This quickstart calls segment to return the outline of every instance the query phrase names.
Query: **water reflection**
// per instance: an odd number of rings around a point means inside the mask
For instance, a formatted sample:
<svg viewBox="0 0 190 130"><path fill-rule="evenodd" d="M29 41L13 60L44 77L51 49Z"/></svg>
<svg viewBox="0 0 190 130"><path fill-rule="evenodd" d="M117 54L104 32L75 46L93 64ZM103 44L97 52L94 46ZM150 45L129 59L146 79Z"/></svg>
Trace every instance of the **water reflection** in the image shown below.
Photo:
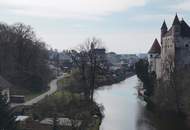
<svg viewBox="0 0 190 130"><path fill-rule="evenodd" d="M105 117L101 125L101 130L186 130L185 126L184 126L183 122L181 122L176 118L172 118L168 119L166 118L162 118L153 113L149 111L147 111L145 103L137 98L137 93L135 88L138 82L138 80L136 76L134 76L118 84L113 85L109 86L105 86L104 89L99 89L101 90L96 91L96 101L104 106L105 110L104 111Z"/></svg>

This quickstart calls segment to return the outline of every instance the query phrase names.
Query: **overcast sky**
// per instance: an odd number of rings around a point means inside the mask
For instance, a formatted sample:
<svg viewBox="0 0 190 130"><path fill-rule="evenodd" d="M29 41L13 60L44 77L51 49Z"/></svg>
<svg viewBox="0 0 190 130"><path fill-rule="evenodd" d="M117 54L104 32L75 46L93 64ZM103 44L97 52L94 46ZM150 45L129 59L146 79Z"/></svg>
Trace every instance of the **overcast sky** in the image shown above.
<svg viewBox="0 0 190 130"><path fill-rule="evenodd" d="M57 48L58 50L69 49L73 48L85 41L89 37L96 37L102 39L109 52L110 51L114 51L118 53L138 53L147 52L156 37L160 40L160 26L165 18L167 25L170 27L176 12L178 13L179 18L184 18L190 25L190 0L0 0L0 17L1 21L10 24L21 22L28 25L32 26L39 37L53 48Z"/></svg>

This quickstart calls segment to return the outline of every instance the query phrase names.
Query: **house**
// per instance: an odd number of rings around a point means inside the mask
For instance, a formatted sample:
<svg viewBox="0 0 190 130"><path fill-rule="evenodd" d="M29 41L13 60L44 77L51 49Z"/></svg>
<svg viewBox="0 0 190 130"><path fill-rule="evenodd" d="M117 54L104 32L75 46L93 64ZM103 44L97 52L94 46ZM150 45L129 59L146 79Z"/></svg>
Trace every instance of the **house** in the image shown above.
<svg viewBox="0 0 190 130"><path fill-rule="evenodd" d="M176 13L176 15L175 18L174 18L172 26L168 29L168 28L165 21L163 23L161 29L161 38L160 43L162 44L159 44L157 40L154 42L149 52L148 60L149 60L150 67L150 71L155 71L158 79L162 77L164 77L164 80L168 80L171 72L172 72L174 68L177 69L181 69L190 66L190 28L189 26L184 19L181 20L180 21Z"/></svg>
<svg viewBox="0 0 190 130"><path fill-rule="evenodd" d="M36 120L34 120L31 118L27 116L18 116L16 119L17 122L20 129L29 130L52 130L54 122L54 119L52 118L46 118L40 121ZM57 129L60 130L70 130L74 128L72 127L78 128L76 129L80 129L81 125L82 125L82 121L78 120L72 120L68 118L62 118L64 117L60 118L62 117L58 118L57 119L56 121L57 125Z"/></svg>
<svg viewBox="0 0 190 130"><path fill-rule="evenodd" d="M7 101L8 103L10 100L10 89L12 85L6 80L1 76L0 77L0 94L4 95L5 97L6 95Z"/></svg>

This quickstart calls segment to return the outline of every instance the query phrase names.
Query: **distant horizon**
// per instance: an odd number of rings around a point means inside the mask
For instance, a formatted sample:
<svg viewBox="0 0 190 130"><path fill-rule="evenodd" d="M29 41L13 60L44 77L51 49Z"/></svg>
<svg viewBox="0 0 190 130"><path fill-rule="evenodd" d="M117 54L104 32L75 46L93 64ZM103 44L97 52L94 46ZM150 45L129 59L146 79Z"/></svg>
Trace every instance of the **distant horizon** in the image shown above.
<svg viewBox="0 0 190 130"><path fill-rule="evenodd" d="M115 0L94 0L90 1L86 0L69 0L71 1L63 0L48 1L46 0L14 0L16 1L8 0L4 1L0 0L0 17L2 21L8 24L13 24L19 22L33 27L38 37L39 37L50 46L59 50L69 49L73 49L79 44L81 44L88 38L94 37L102 39L105 46L109 52L115 52L121 54L130 54L147 53L156 37L160 42L160 28L164 20L165 20L169 28L177 12L180 19L184 18L190 25L190 1L188 0Z"/></svg>
<svg viewBox="0 0 190 130"><path fill-rule="evenodd" d="M117 54L118 55L135 55L133 54L137 55L144 54L148 54L148 52L142 53L119 53L112 51L107 51L106 49L106 53L112 53L112 52ZM60 53L65 50L69 50L68 49L58 50L55 48L48 48L48 50L51 49L53 49L53 51L57 50L58 53Z"/></svg>

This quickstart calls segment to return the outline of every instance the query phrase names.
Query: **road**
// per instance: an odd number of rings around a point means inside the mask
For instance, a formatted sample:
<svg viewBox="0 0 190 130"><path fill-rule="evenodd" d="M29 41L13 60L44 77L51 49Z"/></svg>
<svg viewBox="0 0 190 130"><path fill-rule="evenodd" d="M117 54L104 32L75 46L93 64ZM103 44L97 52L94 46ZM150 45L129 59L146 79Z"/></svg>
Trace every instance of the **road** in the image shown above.
<svg viewBox="0 0 190 130"><path fill-rule="evenodd" d="M35 104L42 100L43 99L47 96L51 95L56 92L58 88L57 85L57 81L62 78L63 78L65 74L62 75L53 80L49 83L50 89L46 92L30 100L25 102L26 103L18 104L13 104L10 106L14 107L22 105L26 106L30 106Z"/></svg>
<svg viewBox="0 0 190 130"><path fill-rule="evenodd" d="M49 85L50 87L50 89L46 92L28 101L23 104L23 105L28 106L32 105L36 103L37 103L43 99L47 96L51 95L56 92L58 88L57 85L57 81L65 76L63 75L65 74L62 75L51 81Z"/></svg>

